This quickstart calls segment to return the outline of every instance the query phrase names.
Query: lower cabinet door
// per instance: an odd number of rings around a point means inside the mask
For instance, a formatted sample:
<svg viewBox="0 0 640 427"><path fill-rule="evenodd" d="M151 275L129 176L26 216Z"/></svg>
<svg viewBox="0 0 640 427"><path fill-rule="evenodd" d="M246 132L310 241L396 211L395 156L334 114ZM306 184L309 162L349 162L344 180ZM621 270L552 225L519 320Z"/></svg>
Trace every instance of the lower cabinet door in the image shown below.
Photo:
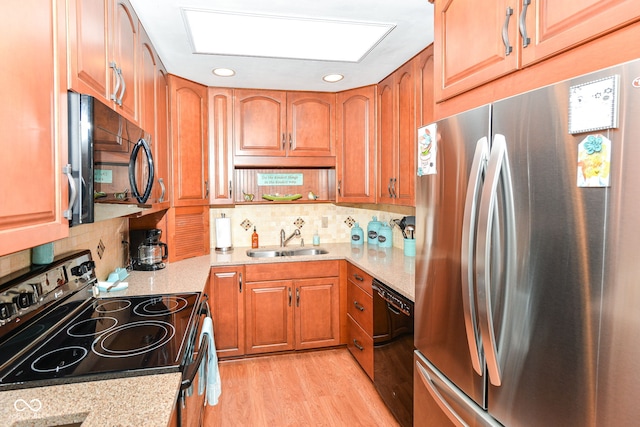
<svg viewBox="0 0 640 427"><path fill-rule="evenodd" d="M293 308L294 300L294 286L292 281L248 282L245 296L246 330L246 354L251 354L280 351L293 350L294 346Z"/></svg>
<svg viewBox="0 0 640 427"><path fill-rule="evenodd" d="M295 281L295 320L296 338L295 349L306 349L338 345L340 340L339 321L339 279L334 277L329 278L305 279Z"/></svg>

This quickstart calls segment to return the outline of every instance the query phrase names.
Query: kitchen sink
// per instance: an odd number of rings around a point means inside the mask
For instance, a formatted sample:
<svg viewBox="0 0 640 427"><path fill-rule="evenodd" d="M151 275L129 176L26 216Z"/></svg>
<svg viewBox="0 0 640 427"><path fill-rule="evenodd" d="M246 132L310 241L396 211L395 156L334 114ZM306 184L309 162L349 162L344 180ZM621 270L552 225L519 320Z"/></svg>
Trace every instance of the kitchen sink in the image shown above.
<svg viewBox="0 0 640 427"><path fill-rule="evenodd" d="M248 257L261 258L282 257L291 256L313 256L327 254L330 252L322 248L310 248L300 247L298 248L266 248L250 249L246 251Z"/></svg>

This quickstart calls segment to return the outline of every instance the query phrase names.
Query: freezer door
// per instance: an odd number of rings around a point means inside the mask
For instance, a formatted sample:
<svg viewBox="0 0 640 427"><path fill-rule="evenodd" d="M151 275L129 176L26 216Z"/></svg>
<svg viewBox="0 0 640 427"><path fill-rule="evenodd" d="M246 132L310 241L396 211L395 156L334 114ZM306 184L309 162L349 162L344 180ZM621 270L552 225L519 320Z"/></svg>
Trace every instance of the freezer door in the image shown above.
<svg viewBox="0 0 640 427"><path fill-rule="evenodd" d="M414 354L414 427L444 427L455 426L460 427L464 426L473 427L499 427L498 423L494 420L481 408L470 399L452 383L417 351Z"/></svg>
<svg viewBox="0 0 640 427"><path fill-rule="evenodd" d="M465 209L468 193L472 200L468 205L478 202L483 174L474 172L474 161L480 145L488 146L491 108L484 106L438 122L435 140L437 145L436 174L417 177L416 208L416 245L417 249L415 283L416 287L415 316L415 347L445 376L481 407L485 405L484 364L473 301L462 297L474 285L468 283L462 275L462 259L463 235L466 242L475 238L470 222L465 220L465 212L474 217L478 215ZM473 262L466 266L473 271ZM466 262L473 258L472 254L467 256Z"/></svg>
<svg viewBox="0 0 640 427"><path fill-rule="evenodd" d="M493 107L493 138L503 138L506 143L505 157L510 169L513 200L499 199L493 222L493 235L489 237L487 268L491 283L486 290L492 316L497 378L489 371L488 411L505 426L594 426L595 420L597 351L603 266L607 189L578 187L578 144L590 134L568 134L569 88L575 82L566 82L495 103ZM510 240L507 207L512 203L516 241ZM499 195L507 192L498 189Z"/></svg>

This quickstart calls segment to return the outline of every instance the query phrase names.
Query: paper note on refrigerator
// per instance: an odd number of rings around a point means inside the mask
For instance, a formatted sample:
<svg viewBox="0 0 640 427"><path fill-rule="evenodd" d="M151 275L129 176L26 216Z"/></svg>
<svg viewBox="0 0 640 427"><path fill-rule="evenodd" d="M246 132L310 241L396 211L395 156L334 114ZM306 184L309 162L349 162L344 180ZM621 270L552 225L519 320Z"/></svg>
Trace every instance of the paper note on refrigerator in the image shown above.
<svg viewBox="0 0 640 427"><path fill-rule="evenodd" d="M433 175L437 173L436 161L437 157L437 124L433 122L433 124L422 127L418 129L418 165L417 174L418 176L429 175Z"/></svg>
<svg viewBox="0 0 640 427"><path fill-rule="evenodd" d="M578 146L578 156L577 183L578 187L609 187L611 151L611 141L603 135L599 134L587 136Z"/></svg>

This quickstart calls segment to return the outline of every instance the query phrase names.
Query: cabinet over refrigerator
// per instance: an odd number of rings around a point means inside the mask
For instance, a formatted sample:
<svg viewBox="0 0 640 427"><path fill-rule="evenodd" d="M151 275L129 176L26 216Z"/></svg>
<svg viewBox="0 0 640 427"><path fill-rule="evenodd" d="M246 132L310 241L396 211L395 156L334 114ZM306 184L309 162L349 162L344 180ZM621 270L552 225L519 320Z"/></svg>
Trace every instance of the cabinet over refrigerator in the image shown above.
<svg viewBox="0 0 640 427"><path fill-rule="evenodd" d="M416 230L423 230L417 237L414 378L414 425L593 426L632 425L640 416L634 397L640 393L640 370L633 362L640 359L640 318L635 314L640 300L636 277L640 277L640 222L637 217L640 206L640 169L636 164L640 158L640 61L634 61L483 106L442 120L419 130L419 165L416 186Z"/></svg>

